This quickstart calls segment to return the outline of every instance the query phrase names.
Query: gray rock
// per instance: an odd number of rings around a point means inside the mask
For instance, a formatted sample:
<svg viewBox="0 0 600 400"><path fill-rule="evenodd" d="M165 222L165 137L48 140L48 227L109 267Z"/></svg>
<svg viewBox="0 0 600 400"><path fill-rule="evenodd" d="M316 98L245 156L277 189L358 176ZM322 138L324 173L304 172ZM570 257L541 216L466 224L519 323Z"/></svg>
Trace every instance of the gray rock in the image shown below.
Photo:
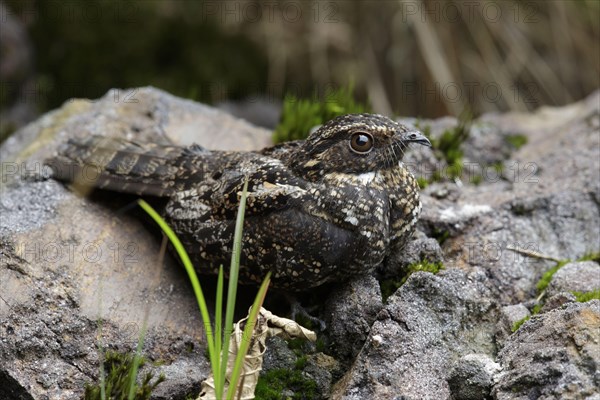
<svg viewBox="0 0 600 400"><path fill-rule="evenodd" d="M378 270L383 280L388 278L397 279L403 275L403 271L408 266L426 260L432 263L439 262L443 263L444 259L442 250L437 240L426 236L421 231L416 231L413 239L406 244L400 253L390 255Z"/></svg>
<svg viewBox="0 0 600 400"><path fill-rule="evenodd" d="M357 399L379 399L402 398L410 399L433 398L449 398L451 393L448 381L455 359L471 353L494 354L495 348L492 334L495 323L496 306L490 299L490 294L484 283L485 275L475 271L469 274L454 269L441 272L437 275L421 272L413 273L401 288L388 299L388 305L381 311L372 327L367 341L350 370L336 387L333 398Z"/></svg>
<svg viewBox="0 0 600 400"><path fill-rule="evenodd" d="M552 296L560 292L587 292L600 289L600 265L592 261L584 261L582 262L572 262L565 265L558 270L553 276L547 288L547 295Z"/></svg>
<svg viewBox="0 0 600 400"><path fill-rule="evenodd" d="M540 313L544 313L561 307L565 304L577 301L576 300L576 297L572 294L568 292L560 292L547 299L544 304L540 310Z"/></svg>
<svg viewBox="0 0 600 400"><path fill-rule="evenodd" d="M531 315L529 309L522 304L503 306L500 310L500 314L496 328L496 343L500 346L502 346L504 342L512 333L513 326L519 321Z"/></svg>
<svg viewBox="0 0 600 400"><path fill-rule="evenodd" d="M120 351L130 351L136 347L141 326L148 326L143 352L148 359L161 362L161 366L154 368L155 375L163 371L170 381L157 386L156 398L183 398L198 388L199 381L207 376L210 369L204 355L205 349L200 314L186 275L171 256L159 263L160 243L139 220L129 213L116 213L123 204L112 204L113 196L92 199L78 196L60 183L38 177L32 180L29 175L43 175L41 161L52 154L58 145L73 136L95 134L120 134L126 138L144 141L187 143L198 142L208 147L224 149L252 149L264 147L270 140L270 133L207 106L180 99L153 88L112 91L98 101L74 100L16 132L0 148L2 162L2 195L0 202L0 370L0 398L80 399L86 382L92 382L98 375L99 346Z"/></svg>
<svg viewBox="0 0 600 400"><path fill-rule="evenodd" d="M286 341L278 337L271 337L267 339L266 344L267 349L263 359L263 371L267 372L274 369L294 369L298 356L289 347Z"/></svg>
<svg viewBox="0 0 600 400"><path fill-rule="evenodd" d="M206 372L209 367L204 361L198 366L198 360L193 357L180 357L174 361L152 371L156 377L161 373L165 376L165 380L159 384L153 392L152 400L171 400L175 394L182 393L190 394L200 392L200 382L206 378ZM142 375L149 368L141 371Z"/></svg>
<svg viewBox="0 0 600 400"><path fill-rule="evenodd" d="M314 381L316 383L317 389L323 398L327 398L329 397L334 377L339 371L340 364L332 357L322 353L318 353L308 357L308 361L303 371L303 375L307 378Z"/></svg>
<svg viewBox="0 0 600 400"><path fill-rule="evenodd" d="M500 371L500 366L492 360L489 356L480 354L469 354L458 360L450 375L449 382L452 398L463 400L479 400L489 398L493 383L494 376Z"/></svg>
<svg viewBox="0 0 600 400"><path fill-rule="evenodd" d="M466 160L465 163L473 163L479 166L491 166L492 164L501 163L511 155L512 149L505 137L507 135L498 132L498 128L493 124L485 122L476 122L471 125L468 138L464 146L465 156ZM488 171L491 178L491 170Z"/></svg>
<svg viewBox="0 0 600 400"><path fill-rule="evenodd" d="M600 353L598 349L600 342L600 301L595 300L585 303L570 303L562 309L557 309L534 317L521 327L507 342L497 358L503 370L497 377L498 380L493 389L493 397L498 400L511 399L578 399L597 398L600 394L600 372Z"/></svg>
<svg viewBox="0 0 600 400"><path fill-rule="evenodd" d="M383 306L379 284L376 279L371 276L366 276L354 280L334 290L326 301L323 313L327 327L326 334L332 343L332 351L339 358L347 360L355 357L361 349L367 339L370 328Z"/></svg>

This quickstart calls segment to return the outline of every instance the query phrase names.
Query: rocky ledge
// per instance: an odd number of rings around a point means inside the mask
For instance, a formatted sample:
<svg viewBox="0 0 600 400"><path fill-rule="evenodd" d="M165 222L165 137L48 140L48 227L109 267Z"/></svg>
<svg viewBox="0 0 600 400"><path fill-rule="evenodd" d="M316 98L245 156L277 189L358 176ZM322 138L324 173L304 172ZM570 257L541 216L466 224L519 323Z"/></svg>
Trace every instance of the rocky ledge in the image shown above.
<svg viewBox="0 0 600 400"><path fill-rule="evenodd" d="M600 264L600 92L583 101L561 108L543 108L532 114L486 115L470 123L469 135L461 138L452 117L431 121L403 120L428 133L438 149L411 149L405 160L423 183L423 213L417 233L401 254L393 254L376 274L333 288L320 299L319 316L327 322L319 347L304 345L293 351L279 339L269 342L264 371L293 370L311 384L312 398L396 399L600 399L600 300ZM199 382L209 374L201 323L192 291L181 268L168 256L163 266L158 260L160 241L133 213L117 212L131 200L97 192L84 197L45 176L41 162L70 136L111 133L142 141L204 144L208 148L253 150L270 144L270 133L215 109L177 98L153 88L112 91L98 101L74 100L16 132L0 148L2 163L2 194L0 208L0 399L80 399L86 383L98 377L99 349L134 350L142 326L148 326L143 352L150 361L145 369L167 377L154 391L155 399L182 399L199 391ZM460 157L450 156L447 144L455 139ZM304 389L289 387L283 392L290 396Z"/></svg>

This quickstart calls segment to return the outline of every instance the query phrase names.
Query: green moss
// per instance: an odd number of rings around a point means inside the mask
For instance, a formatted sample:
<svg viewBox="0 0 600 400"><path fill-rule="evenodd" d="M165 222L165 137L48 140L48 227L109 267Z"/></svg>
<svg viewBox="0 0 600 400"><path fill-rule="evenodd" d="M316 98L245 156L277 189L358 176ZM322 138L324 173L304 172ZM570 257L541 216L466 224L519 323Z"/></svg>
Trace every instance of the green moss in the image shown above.
<svg viewBox="0 0 600 400"><path fill-rule="evenodd" d="M469 135L470 126L472 119L472 115L468 112L464 112L459 119L458 125L450 129L445 130L439 138L431 138L427 133L426 136L430 139L433 148L438 158L446 161L447 165L446 176L443 176L442 171L435 171L431 178L431 182L441 181L442 178L453 179L460 177L463 171L463 152L460 146L465 142Z"/></svg>
<svg viewBox="0 0 600 400"><path fill-rule="evenodd" d="M288 399L299 400L318 399L316 383L312 380L305 378L300 370L275 369L267 372L263 375L261 375L257 384L254 397L258 400L286 400ZM295 393L290 397L284 397L283 390L290 390Z"/></svg>
<svg viewBox="0 0 600 400"><path fill-rule="evenodd" d="M356 102L353 96L353 87L349 86L330 91L324 98L319 100L316 95L311 99L300 99L292 95L286 95L284 99L281 120L274 133L274 142L279 143L287 141L305 139L309 134L312 128L340 115L352 113L364 113L371 112L371 108L369 105Z"/></svg>
<svg viewBox="0 0 600 400"><path fill-rule="evenodd" d="M525 317L520 320L515 322L512 327L512 332L514 332L520 328L523 324L533 316L538 314L539 313L541 309L543 304L542 303L539 303L535 304L531 311L531 315Z"/></svg>
<svg viewBox="0 0 600 400"><path fill-rule="evenodd" d="M326 345L325 341L321 338L318 338L315 344L316 351L319 352L325 352L327 346Z"/></svg>
<svg viewBox="0 0 600 400"><path fill-rule="evenodd" d="M572 293L576 298L578 302L585 302L596 299L600 301L600 288L587 292L572 292Z"/></svg>
<svg viewBox="0 0 600 400"><path fill-rule="evenodd" d="M540 293L546 289L550 282L554 274L561 268L569 262L571 261L569 260L562 260L558 262L557 263L557 264L549 270L544 273L542 277L538 282L536 286L538 291Z"/></svg>
<svg viewBox="0 0 600 400"><path fill-rule="evenodd" d="M292 338L294 339L290 339L287 343L289 348L294 351L294 353L298 356L300 356L304 354L304 352L303 347L306 342L306 339L300 338ZM297 320L295 321L304 327L308 327L304 321L301 323L298 321L301 319L299 315L297 315Z"/></svg>
<svg viewBox="0 0 600 400"><path fill-rule="evenodd" d="M600 252L591 252L585 254L576 261L594 261L598 263L600 263Z"/></svg>
<svg viewBox="0 0 600 400"><path fill-rule="evenodd" d="M379 281L382 298L384 302L402 285L401 281L396 280L392 279L389 279L385 280Z"/></svg>
<svg viewBox="0 0 600 400"><path fill-rule="evenodd" d="M432 233L432 237L436 239L440 245L443 245L446 240L450 237L450 233L446 230L442 230L435 228Z"/></svg>
<svg viewBox="0 0 600 400"><path fill-rule="evenodd" d="M135 355L131 353L120 353L111 351L107 351L105 355L104 366L104 371L106 371L105 384L106 395L108 400L116 400L127 399L130 385L137 378L131 374L132 369L133 371ZM165 376L161 374L153 383L149 382L153 379L152 373L147 373L143 378L139 386L136 382L134 400L145 400L150 398L152 390L159 384L165 380ZM95 384L86 384L84 396L84 400L101 400L101 392L100 383ZM139 369L145 364L145 358L139 359Z"/></svg>
<svg viewBox="0 0 600 400"><path fill-rule="evenodd" d="M512 205L511 210L515 216L524 216L530 213L531 210L526 207L522 204L514 204L515 205Z"/></svg>
<svg viewBox="0 0 600 400"><path fill-rule="evenodd" d="M418 177L417 180L417 182L420 188L422 189L426 188L429 184L429 181L426 179L422 177Z"/></svg>
<svg viewBox="0 0 600 400"><path fill-rule="evenodd" d="M460 148L461 144L468 138L468 131L462 123L453 128L444 131L440 138L434 141L434 147L441 152L441 153L450 166L461 160L463 156L463 152Z"/></svg>
<svg viewBox="0 0 600 400"><path fill-rule="evenodd" d="M304 327L308 329L313 330L315 329L315 322L308 317L310 316L304 315L301 313L297 313L294 319L299 324ZM301 339L298 339L303 342L305 342Z"/></svg>
<svg viewBox="0 0 600 400"><path fill-rule="evenodd" d="M407 274L401 281L402 285L406 281L411 274L418 271L423 271L432 273L437 274L440 270L444 269L443 263L439 262L430 262L427 260L421 260L423 261L413 264L409 265L407 269Z"/></svg>
<svg viewBox="0 0 600 400"><path fill-rule="evenodd" d="M528 142L528 140L526 136L521 134L516 134L514 135L509 135L505 137L506 142L516 149L518 150L519 149Z"/></svg>
<svg viewBox="0 0 600 400"><path fill-rule="evenodd" d="M305 367L308 359L306 355L303 355L297 359L295 364L295 368L299 370L303 370Z"/></svg>
<svg viewBox="0 0 600 400"><path fill-rule="evenodd" d="M418 271L423 271L432 273L437 274L440 270L444 269L443 263L439 262L431 262L427 260L423 260L417 263L411 264L407 267L406 267L404 276L400 280L392 279L384 280L380 282L380 287L383 301L386 301L399 287L403 285L411 274Z"/></svg>
<svg viewBox="0 0 600 400"><path fill-rule="evenodd" d="M504 164L501 162L495 162L497 163L493 163L491 166L498 175L502 175L504 171Z"/></svg>
<svg viewBox="0 0 600 400"><path fill-rule="evenodd" d="M523 324L531 318L531 316L526 316L520 320L516 321L513 325L511 329L513 333L517 331Z"/></svg>
<svg viewBox="0 0 600 400"><path fill-rule="evenodd" d="M480 175L475 175L471 177L470 182L471 183L476 186L480 185L483 180L483 177Z"/></svg>

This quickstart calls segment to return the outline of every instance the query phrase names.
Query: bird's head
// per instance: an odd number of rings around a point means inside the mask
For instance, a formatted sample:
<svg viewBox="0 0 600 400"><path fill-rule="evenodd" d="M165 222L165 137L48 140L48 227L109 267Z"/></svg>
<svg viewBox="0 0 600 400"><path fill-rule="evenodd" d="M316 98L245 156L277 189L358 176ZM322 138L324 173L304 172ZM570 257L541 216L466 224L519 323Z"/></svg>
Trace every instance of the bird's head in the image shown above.
<svg viewBox="0 0 600 400"><path fill-rule="evenodd" d="M331 173L362 174L396 167L401 160L408 145L414 143L431 146L430 141L418 131L411 129L384 116L376 114L349 114L332 119L310 135L305 142L299 149L293 168L307 177L317 178L317 176Z"/></svg>

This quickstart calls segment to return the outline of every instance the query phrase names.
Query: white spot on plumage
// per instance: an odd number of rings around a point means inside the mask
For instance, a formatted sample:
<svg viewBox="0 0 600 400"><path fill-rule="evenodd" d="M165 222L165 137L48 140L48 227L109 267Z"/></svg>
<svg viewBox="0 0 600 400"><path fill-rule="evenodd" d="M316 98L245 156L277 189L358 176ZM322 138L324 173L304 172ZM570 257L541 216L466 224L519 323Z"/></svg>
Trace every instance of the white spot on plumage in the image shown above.
<svg viewBox="0 0 600 400"><path fill-rule="evenodd" d="M359 222L357 218L353 216L347 216L345 219L346 222L348 222L353 225L357 226Z"/></svg>
<svg viewBox="0 0 600 400"><path fill-rule="evenodd" d="M362 182L364 184L368 184L372 182L375 178L376 176L375 172L365 172L367 173L363 173L357 176L358 180Z"/></svg>

